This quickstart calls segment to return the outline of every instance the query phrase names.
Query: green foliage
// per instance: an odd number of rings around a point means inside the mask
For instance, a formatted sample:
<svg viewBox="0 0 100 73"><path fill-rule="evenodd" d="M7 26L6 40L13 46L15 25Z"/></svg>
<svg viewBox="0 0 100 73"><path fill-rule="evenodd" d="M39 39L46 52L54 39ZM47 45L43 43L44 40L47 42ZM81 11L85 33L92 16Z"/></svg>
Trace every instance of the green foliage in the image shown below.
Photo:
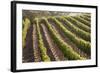
<svg viewBox="0 0 100 73"><path fill-rule="evenodd" d="M56 23L66 36L67 37L75 44L77 44L75 45L79 47L77 48L79 48L85 52L85 53L90 54L90 50L91 46L89 42L84 41L81 39L77 37L71 32L68 30L59 22L53 17L51 19L55 21Z"/></svg>
<svg viewBox="0 0 100 73"><path fill-rule="evenodd" d="M45 61L50 61L50 59L48 55L47 54L47 48L45 48L42 37L40 30L38 18L36 18L35 20L36 22L37 30L38 34L37 32L38 36L39 48L40 48L42 60Z"/></svg>
<svg viewBox="0 0 100 73"><path fill-rule="evenodd" d="M76 35L87 41L90 41L90 33L84 31L80 29L73 24L69 21L63 17L59 18L62 20L64 20L65 23L66 21L66 27L70 28L70 32L71 31ZM64 25L56 19L55 19L57 22L58 23L62 25Z"/></svg>
<svg viewBox="0 0 100 73"><path fill-rule="evenodd" d="M83 14L83 16L85 16L89 18L91 18L91 14Z"/></svg>
<svg viewBox="0 0 100 73"><path fill-rule="evenodd" d="M88 42L83 41L85 40L81 40L79 41L80 45L79 43L78 47L83 49L83 51L87 53L88 54L90 54L91 50L92 49L88 49L91 48L90 43ZM84 44L84 42L85 42L85 43ZM84 48L84 47L85 47L86 48Z"/></svg>
<svg viewBox="0 0 100 73"><path fill-rule="evenodd" d="M75 16L73 17L86 25L90 27L90 24L92 24L88 21L87 21L79 16Z"/></svg>
<svg viewBox="0 0 100 73"><path fill-rule="evenodd" d="M29 27L30 29L31 22L31 20L33 24L36 25L36 30L37 34L36 32L37 37L36 39L38 43L38 47L40 52L39 56L40 54L42 61L47 62L51 61L52 59L53 53L51 57L51 55L50 56L49 58L48 52L48 48L46 48L46 44L44 44L44 39L46 38L43 38L41 30L41 24L45 25L48 31L49 31L50 37L53 41L52 45L54 42L60 50L61 50L64 55L64 57L68 59L69 60L85 60L87 57L80 56L80 53L77 53L81 51L78 51L78 52L73 48L74 46L75 45L75 47L79 49L83 52L87 54L87 56L90 56L91 54L91 35L90 37L91 29L91 15L89 13L85 14L87 13L82 13L82 15L70 16L72 14L68 13L69 14L59 13L58 15L58 12L54 13L50 12L49 13L39 12L41 14L37 15L39 14L35 12L33 12L37 14L34 14L32 12L30 16L30 13L26 16L23 18L22 23L22 48L24 48L26 43L26 38ZM58 30L54 29L57 28L52 26L55 25L57 25L57 27L61 32L59 33L63 32L61 33L63 34L59 34ZM66 42L65 42L63 37L61 36L63 35L70 41ZM49 23L48 19L50 20L52 24ZM69 45L70 43L74 44L74 45ZM37 53L36 51L33 53ZM36 45L35 43L34 45ZM51 51L50 55L51 53L52 53ZM41 15L42 14L44 15ZM66 24L63 24L64 23Z"/></svg>
<svg viewBox="0 0 100 73"><path fill-rule="evenodd" d="M44 21L44 22L48 29L51 35L54 42L54 44L55 42L63 53L64 53L65 57L69 59L70 60L75 60L84 59L86 58L80 57L80 55L73 50L68 44L63 41L55 29L52 28L51 24L49 24L48 20L45 18L44 18L40 21ZM55 33L55 31L56 31L56 32Z"/></svg>
<svg viewBox="0 0 100 73"><path fill-rule="evenodd" d="M85 23L82 23L74 18L75 17L68 16L64 18L66 18L66 19L72 23L74 24L72 25L75 25L79 28L87 32L90 32L92 30L86 25L83 24Z"/></svg>
<svg viewBox="0 0 100 73"><path fill-rule="evenodd" d="M90 22L91 20L91 18L83 15L79 16Z"/></svg>
<svg viewBox="0 0 100 73"><path fill-rule="evenodd" d="M25 22L23 19L22 26L23 26L22 31L22 46L24 49L26 40L27 31L29 28L30 24L31 24L29 19L27 18L25 18Z"/></svg>

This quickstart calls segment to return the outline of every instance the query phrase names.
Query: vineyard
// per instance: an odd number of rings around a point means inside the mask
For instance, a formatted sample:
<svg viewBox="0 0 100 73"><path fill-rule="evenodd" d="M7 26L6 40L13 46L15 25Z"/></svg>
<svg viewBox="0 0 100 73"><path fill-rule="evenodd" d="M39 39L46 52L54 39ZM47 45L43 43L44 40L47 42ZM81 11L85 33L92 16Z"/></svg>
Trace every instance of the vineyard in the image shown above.
<svg viewBox="0 0 100 73"><path fill-rule="evenodd" d="M22 59L24 63L31 62L43 62L58 61L62 61L79 60L83 60L90 59L91 57L91 15L86 13L81 14L77 15L72 15L69 13L70 14L62 15L64 14L56 15L57 14L53 15L43 16L41 14L38 16L32 17L30 14L31 17L25 16L22 20L22 41L23 55L23 59Z"/></svg>

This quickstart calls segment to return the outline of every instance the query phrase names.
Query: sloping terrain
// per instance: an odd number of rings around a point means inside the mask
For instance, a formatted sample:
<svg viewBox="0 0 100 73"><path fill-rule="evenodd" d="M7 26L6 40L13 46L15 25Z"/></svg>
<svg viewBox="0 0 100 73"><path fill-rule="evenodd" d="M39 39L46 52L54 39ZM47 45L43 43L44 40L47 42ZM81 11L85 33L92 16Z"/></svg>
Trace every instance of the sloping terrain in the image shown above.
<svg viewBox="0 0 100 73"><path fill-rule="evenodd" d="M58 61L62 61L67 60L65 61L74 60L81 60L90 59L91 57L91 24L91 16L86 14L82 14L80 15L73 15L75 16L67 15L53 16L35 17L33 20L27 17L26 16L23 20L22 38L23 42L23 61L24 63L31 62L43 62Z"/></svg>

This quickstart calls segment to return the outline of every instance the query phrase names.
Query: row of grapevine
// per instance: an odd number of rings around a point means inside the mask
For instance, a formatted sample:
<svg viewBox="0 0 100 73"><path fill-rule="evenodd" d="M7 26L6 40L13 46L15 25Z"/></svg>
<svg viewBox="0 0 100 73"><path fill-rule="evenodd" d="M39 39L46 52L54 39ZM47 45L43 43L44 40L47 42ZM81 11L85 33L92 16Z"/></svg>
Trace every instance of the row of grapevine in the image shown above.
<svg viewBox="0 0 100 73"><path fill-rule="evenodd" d="M57 25L58 27L59 25L59 28L63 31L66 36L67 37L74 43L75 43L77 47L84 51L85 53L90 54L90 47L91 49L90 43L85 41L85 40L80 39L77 37L71 32L64 27L58 20L53 17L51 19L55 21Z"/></svg>
<svg viewBox="0 0 100 73"><path fill-rule="evenodd" d="M86 16L81 15L80 17L81 17L86 20L90 22L91 20L92 19Z"/></svg>
<svg viewBox="0 0 100 73"><path fill-rule="evenodd" d="M80 29L73 24L69 21L64 18L65 17L61 17L57 19L60 19L61 21L64 20L62 21L66 23L65 26L66 28L67 26L70 30L72 32L76 35L87 41L90 41L90 33L84 31ZM63 24L56 19L56 21L63 25Z"/></svg>
<svg viewBox="0 0 100 73"><path fill-rule="evenodd" d="M27 18L26 17L24 21L23 19L22 25L23 23L22 33L22 37L23 35L22 40L22 46L24 49L25 45L26 39L25 41L26 37L28 28L29 30L30 24L31 24L29 19Z"/></svg>
<svg viewBox="0 0 100 73"><path fill-rule="evenodd" d="M89 14L82 14L85 16L89 18L91 18L91 15Z"/></svg>
<svg viewBox="0 0 100 73"><path fill-rule="evenodd" d="M39 22L38 18L34 19L36 20L36 24L37 30L38 34L37 32L38 38L39 47L41 54L42 60L45 61L50 61L50 59L48 55L47 54L47 49L44 45L42 37L40 30Z"/></svg>
<svg viewBox="0 0 100 73"><path fill-rule="evenodd" d="M90 22L84 19L79 16L77 16L73 17L86 25L90 27L91 26Z"/></svg>
<svg viewBox="0 0 100 73"><path fill-rule="evenodd" d="M69 17L67 16L68 17L64 17L73 24L77 26L79 28L87 32L90 32L91 31L89 27L86 25L85 25L79 21L74 18L70 16Z"/></svg>
<svg viewBox="0 0 100 73"><path fill-rule="evenodd" d="M55 32L56 30L52 28L51 24L49 24L48 20L45 18L44 17L41 21L46 25L48 29L50 34L51 34L53 41L59 46L60 50L64 53L65 57L69 59L70 60L72 60L79 59L77 60L82 59L86 59L82 57L81 58L79 54L74 51L71 47L60 38L59 34Z"/></svg>

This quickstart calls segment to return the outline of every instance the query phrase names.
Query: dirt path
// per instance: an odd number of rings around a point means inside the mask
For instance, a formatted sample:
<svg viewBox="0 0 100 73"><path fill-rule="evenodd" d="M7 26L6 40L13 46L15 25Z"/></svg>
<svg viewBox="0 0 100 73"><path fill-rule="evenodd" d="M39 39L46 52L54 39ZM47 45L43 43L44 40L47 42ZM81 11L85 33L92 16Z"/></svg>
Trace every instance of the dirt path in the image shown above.
<svg viewBox="0 0 100 73"><path fill-rule="evenodd" d="M51 51L47 41L45 37L45 35L41 26L39 27L42 29L40 29L43 41L44 45L47 49L47 54L50 58L51 61L55 61L55 59L53 55L52 51Z"/></svg>
<svg viewBox="0 0 100 73"><path fill-rule="evenodd" d="M49 49L50 49L56 61L61 61L65 60L63 53L61 52L57 46L57 45L54 44L53 41L48 33L49 33L47 30L46 26L43 24L41 24L44 34L46 40L48 45L49 45Z"/></svg>
<svg viewBox="0 0 100 73"><path fill-rule="evenodd" d="M61 30L56 24L53 20L49 19L48 20L50 24L51 24L53 28L57 30L61 37L66 43L72 47L74 51L75 51L79 54L80 54L81 57L86 57L87 59L90 58L90 57L78 48L77 47L75 44L70 41L71 40L67 38Z"/></svg>
<svg viewBox="0 0 100 73"><path fill-rule="evenodd" d="M32 38L33 42L33 48L34 60L36 62L40 62L41 60L40 54L40 50L38 48L38 39L37 35L36 26L37 25L33 24L33 33L32 31L33 36L32 34L33 40Z"/></svg>
<svg viewBox="0 0 100 73"><path fill-rule="evenodd" d="M27 32L26 39L25 49L24 47L22 51L23 57L22 61L23 59L23 63L32 62L34 62L33 51L32 47L33 48L32 44L33 46L32 37L33 28L34 27L30 26Z"/></svg>

